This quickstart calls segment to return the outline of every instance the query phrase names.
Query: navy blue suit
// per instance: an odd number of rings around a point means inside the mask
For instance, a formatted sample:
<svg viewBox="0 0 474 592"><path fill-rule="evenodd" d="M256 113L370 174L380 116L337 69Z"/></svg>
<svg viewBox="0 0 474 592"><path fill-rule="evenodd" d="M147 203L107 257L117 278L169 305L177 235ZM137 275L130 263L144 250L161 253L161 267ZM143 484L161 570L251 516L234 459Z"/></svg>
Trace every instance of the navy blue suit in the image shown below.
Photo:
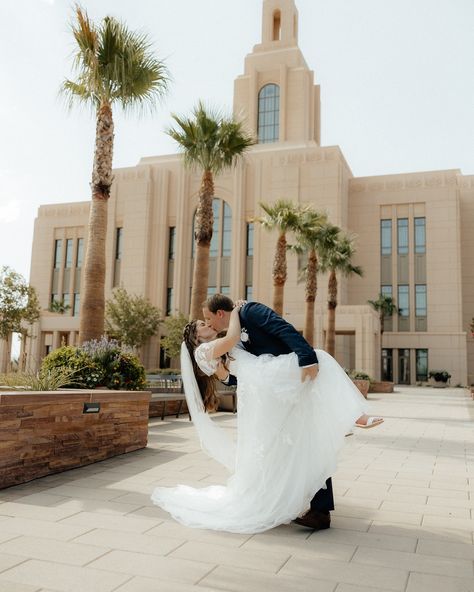
<svg viewBox="0 0 474 592"><path fill-rule="evenodd" d="M314 350L310 345L294 327L268 307L260 303L254 302L249 302L239 311L242 334L248 333L248 340L242 340L243 347L249 352L255 355L270 354L277 356L293 352L297 354L300 367L308 366L319 362ZM334 503L331 478L326 481L327 489L322 489L317 492L311 501L312 510L326 512L334 509ZM228 384L235 385L237 381L236 377L231 375Z"/></svg>

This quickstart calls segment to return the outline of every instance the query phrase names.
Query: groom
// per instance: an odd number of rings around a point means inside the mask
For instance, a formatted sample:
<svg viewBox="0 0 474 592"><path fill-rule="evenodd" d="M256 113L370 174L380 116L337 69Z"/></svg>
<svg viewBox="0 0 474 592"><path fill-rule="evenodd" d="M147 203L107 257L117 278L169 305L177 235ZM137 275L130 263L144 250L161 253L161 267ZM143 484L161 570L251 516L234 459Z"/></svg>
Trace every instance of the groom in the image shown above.
<svg viewBox="0 0 474 592"><path fill-rule="evenodd" d="M284 320L271 309L263 304L255 302L249 302L240 310L239 314L241 325L241 342L245 349L254 355L271 354L276 356L293 352L297 354L300 368L302 381L315 379L318 372L318 361L315 351L293 326ZM326 483L327 488L319 490L311 501L311 509L301 517L296 518L293 522L317 530L330 528L330 511L334 509L334 503L331 478ZM221 294L215 294L207 299L203 304L203 314L205 322L216 331L220 332L227 329L234 304L230 298ZM218 378L226 384L236 384L236 378L221 367L217 374Z"/></svg>

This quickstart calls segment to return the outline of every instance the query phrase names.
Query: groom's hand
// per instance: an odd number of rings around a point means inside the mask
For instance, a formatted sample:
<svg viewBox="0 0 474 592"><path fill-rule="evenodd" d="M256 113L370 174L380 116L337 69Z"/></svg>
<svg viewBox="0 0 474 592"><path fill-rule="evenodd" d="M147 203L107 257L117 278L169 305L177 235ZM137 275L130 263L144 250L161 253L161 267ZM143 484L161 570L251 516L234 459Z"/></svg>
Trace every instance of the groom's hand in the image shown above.
<svg viewBox="0 0 474 592"><path fill-rule="evenodd" d="M316 364L311 366L305 367L301 369L301 379L303 383L308 379L313 381L316 377L319 371L318 366L318 364Z"/></svg>

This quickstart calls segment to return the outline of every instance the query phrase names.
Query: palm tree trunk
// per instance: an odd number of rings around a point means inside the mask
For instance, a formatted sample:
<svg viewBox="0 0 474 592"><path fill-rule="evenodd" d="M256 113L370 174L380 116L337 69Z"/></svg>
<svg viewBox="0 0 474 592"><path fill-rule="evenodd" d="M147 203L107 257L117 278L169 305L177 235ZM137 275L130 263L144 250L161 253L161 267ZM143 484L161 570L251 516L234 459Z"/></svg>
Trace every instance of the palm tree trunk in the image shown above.
<svg viewBox="0 0 474 592"><path fill-rule="evenodd" d="M305 338L312 347L314 344L314 311L317 288L317 272L318 262L316 253L314 249L310 249L306 274L306 284L305 288L306 304L305 324L304 335Z"/></svg>
<svg viewBox="0 0 474 592"><path fill-rule="evenodd" d="M211 170L205 170L203 173L199 196L199 203L196 215L195 237L196 243L192 287L190 311L190 319L202 319L202 304L207 297L209 273L209 257L213 228L213 214L212 203L214 195L214 184Z"/></svg>
<svg viewBox="0 0 474 592"><path fill-rule="evenodd" d="M286 248L287 242L285 233L281 233L278 239L273 266L273 284L274 288L273 297L273 310L281 316L283 316L284 288L286 282L287 276Z"/></svg>
<svg viewBox="0 0 474 592"><path fill-rule="evenodd" d="M330 273L328 285L328 323L326 337L326 350L331 356L335 357L335 338L336 332L335 328L337 300L337 279L335 270L331 270Z"/></svg>
<svg viewBox="0 0 474 592"><path fill-rule="evenodd" d="M112 173L112 165L114 130L112 111L109 104L102 104L97 112L96 139L92 179L92 199L89 218L87 245L84 267L83 283L81 297L80 321L79 344L92 339L98 339L104 334L105 301L106 243L108 201L113 178Z"/></svg>

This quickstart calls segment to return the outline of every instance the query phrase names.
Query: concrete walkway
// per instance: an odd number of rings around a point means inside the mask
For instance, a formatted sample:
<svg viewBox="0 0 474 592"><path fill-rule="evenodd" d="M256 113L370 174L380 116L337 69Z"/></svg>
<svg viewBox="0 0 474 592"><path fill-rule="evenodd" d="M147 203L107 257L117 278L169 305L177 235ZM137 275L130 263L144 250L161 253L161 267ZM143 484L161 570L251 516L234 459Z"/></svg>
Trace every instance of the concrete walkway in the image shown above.
<svg viewBox="0 0 474 592"><path fill-rule="evenodd" d="M263 534L249 536L188 529L175 523L164 511L150 504L149 497L154 486L181 483L200 485L225 482L226 472L200 451L192 425L186 418L151 421L148 449L39 480L0 492L0 592L74 591L79 592L208 592L212 590L243 592L375 592L388 590L414 592L474 592L474 403L463 389L398 388L392 395L370 395L373 411L386 417L384 425L370 430L355 429L343 452L335 479L336 506L331 530L315 533L294 525L283 526ZM218 421L232 429L236 416L222 413Z"/></svg>

